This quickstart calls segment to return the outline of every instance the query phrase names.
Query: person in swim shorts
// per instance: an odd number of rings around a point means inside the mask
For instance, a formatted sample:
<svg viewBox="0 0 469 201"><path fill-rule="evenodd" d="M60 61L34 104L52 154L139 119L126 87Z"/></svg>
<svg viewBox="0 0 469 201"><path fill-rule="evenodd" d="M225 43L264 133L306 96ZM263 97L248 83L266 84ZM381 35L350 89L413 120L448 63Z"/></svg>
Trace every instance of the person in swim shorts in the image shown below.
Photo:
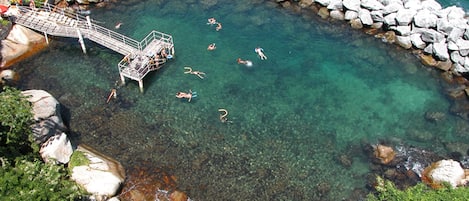
<svg viewBox="0 0 469 201"><path fill-rule="evenodd" d="M267 58L264 53L264 52L263 48L259 47L257 47L256 49L255 47L255 52L257 53L261 60L266 60Z"/></svg>

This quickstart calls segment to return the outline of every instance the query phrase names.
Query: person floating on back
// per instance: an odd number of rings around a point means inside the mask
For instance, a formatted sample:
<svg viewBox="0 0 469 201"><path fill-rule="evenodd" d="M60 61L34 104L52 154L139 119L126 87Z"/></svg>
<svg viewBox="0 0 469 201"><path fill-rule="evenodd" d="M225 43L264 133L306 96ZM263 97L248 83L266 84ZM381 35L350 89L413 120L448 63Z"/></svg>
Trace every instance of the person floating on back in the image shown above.
<svg viewBox="0 0 469 201"><path fill-rule="evenodd" d="M194 92L191 90L189 90L189 93L183 92L177 92L176 95L177 98L181 99L183 98L188 99L188 102L191 102L192 98L198 97L197 96L197 92L194 91Z"/></svg>
<svg viewBox="0 0 469 201"><path fill-rule="evenodd" d="M255 47L255 52L257 53L261 60L266 60L267 58L264 53L264 52L263 48L259 47L257 47L256 49Z"/></svg>

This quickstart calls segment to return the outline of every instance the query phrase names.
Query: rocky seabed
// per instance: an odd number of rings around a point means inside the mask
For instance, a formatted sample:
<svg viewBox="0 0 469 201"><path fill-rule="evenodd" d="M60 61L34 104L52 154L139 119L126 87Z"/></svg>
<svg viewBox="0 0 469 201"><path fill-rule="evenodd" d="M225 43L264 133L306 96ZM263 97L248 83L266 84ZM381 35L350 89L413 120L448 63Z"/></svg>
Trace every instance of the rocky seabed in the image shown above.
<svg viewBox="0 0 469 201"><path fill-rule="evenodd" d="M469 29L468 22L465 11L460 7L452 6L444 8L435 0L300 0L298 3L299 7L305 9L309 8L315 11L320 17L346 21L355 29L365 29L383 30L384 34L376 34L375 37L381 38L384 42L397 44L403 48L411 50L419 50L420 57L425 60L424 64L437 67L445 71L450 71L458 75L469 72ZM288 1L278 1L285 7L292 4Z"/></svg>

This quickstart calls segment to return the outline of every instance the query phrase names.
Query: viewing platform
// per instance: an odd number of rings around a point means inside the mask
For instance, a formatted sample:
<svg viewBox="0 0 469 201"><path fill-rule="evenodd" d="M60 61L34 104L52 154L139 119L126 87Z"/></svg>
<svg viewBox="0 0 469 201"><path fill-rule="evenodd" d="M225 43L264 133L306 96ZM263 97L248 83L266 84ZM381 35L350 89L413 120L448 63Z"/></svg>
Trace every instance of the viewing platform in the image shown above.
<svg viewBox="0 0 469 201"><path fill-rule="evenodd" d="M150 72L160 69L167 61L174 58L174 45L172 36L155 30L151 31L143 40L138 41L126 36L96 24L89 16L82 15L67 7L58 7L48 4L44 4L39 7L33 6L10 6L6 14L11 18L12 22L43 33L48 43L48 35L63 37L68 37L77 38L81 45L83 51L86 55L86 49L84 39L88 39L123 55L124 57L118 64L118 68L122 84L125 84L126 78L138 81L141 93L144 91L143 82L144 77Z"/></svg>

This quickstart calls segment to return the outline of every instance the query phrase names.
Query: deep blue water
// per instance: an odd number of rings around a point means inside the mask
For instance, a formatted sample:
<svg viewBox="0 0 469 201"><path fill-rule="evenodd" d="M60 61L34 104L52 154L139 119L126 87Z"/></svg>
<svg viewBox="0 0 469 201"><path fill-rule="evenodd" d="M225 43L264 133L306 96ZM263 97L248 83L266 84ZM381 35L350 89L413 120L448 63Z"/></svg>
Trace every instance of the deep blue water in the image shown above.
<svg viewBox="0 0 469 201"><path fill-rule="evenodd" d="M15 66L23 75L25 89L43 89L52 93L65 107L65 118L72 133L78 135L81 142L89 144L121 161L128 169L145 161L168 170L178 177L178 186L196 200L337 200L350 197L353 192L365 192L365 176L369 173L368 162L361 149L362 144L377 143L381 140L410 144L445 154L445 143L467 140L463 131L466 127L466 122L448 113L449 103L436 72L422 65L411 53L384 43L359 31L350 29L345 23L333 23L321 20L316 15L305 12L295 13L263 1L217 1L143 0L135 3L92 10L91 17L110 29L118 22L123 22L119 32L141 41L152 29L173 35L175 43L175 58L160 71L149 74L144 81L145 93L139 93L137 82L128 80L125 86L118 88L118 99L106 104L107 95L119 79L117 65L122 56L87 40L88 55L83 54L76 39L57 39L43 52ZM177 91L197 91L198 96L191 103L174 97ZM440 112L446 115L444 120L436 124L424 119L425 112ZM184 66L207 73L205 80L184 73ZM220 123L219 108L228 109L231 123ZM219 31L206 23L211 16L223 24L223 29ZM263 47L268 60L260 60L254 52L256 46ZM238 57L253 61L253 66L248 68L235 62ZM354 162L349 168L338 160L345 157ZM447 1L448 5L464 5L467 9L467 2ZM206 50L209 43L216 43L217 49L213 51ZM324 193L324 186L331 190Z"/></svg>

